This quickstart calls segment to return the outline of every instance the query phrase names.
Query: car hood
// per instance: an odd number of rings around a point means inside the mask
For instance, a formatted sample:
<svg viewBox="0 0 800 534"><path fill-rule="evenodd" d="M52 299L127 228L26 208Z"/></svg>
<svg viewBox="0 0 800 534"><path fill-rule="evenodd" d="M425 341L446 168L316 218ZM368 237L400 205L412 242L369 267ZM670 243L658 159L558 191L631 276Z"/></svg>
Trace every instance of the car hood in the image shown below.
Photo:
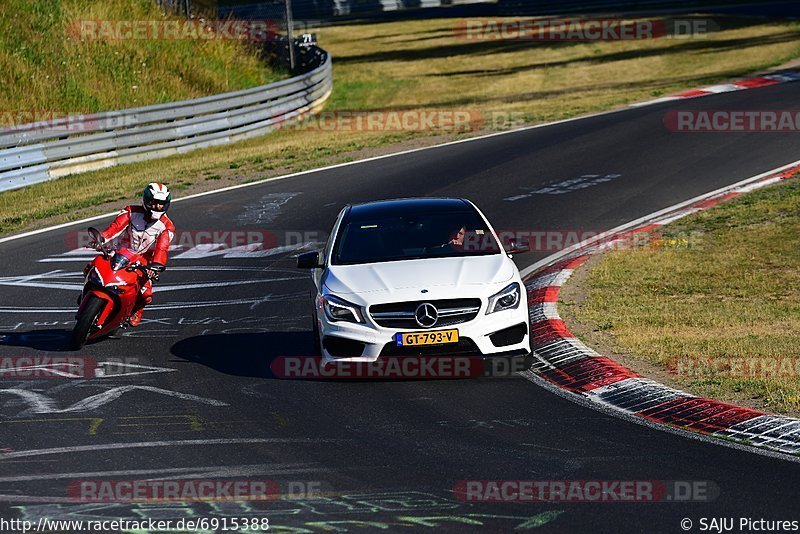
<svg viewBox="0 0 800 534"><path fill-rule="evenodd" d="M511 280L516 272L516 268L511 260L504 254L449 258L437 258L376 263L356 265L331 265L322 282L332 294L346 294L376 292L394 293L409 289L430 289L448 286L452 287L497 284Z"/></svg>

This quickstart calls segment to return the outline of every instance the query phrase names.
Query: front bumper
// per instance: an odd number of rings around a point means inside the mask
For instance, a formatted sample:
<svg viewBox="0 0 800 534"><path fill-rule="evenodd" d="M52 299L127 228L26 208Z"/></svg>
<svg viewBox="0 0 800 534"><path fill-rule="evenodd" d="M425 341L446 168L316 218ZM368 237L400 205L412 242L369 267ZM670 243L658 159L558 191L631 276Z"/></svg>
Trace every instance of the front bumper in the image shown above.
<svg viewBox="0 0 800 534"><path fill-rule="evenodd" d="M497 358L518 359L530 356L529 321L527 303L524 297L516 309L502 311L485 315L485 302L476 318L466 322L444 327L442 329L458 329L460 341L456 344L433 345L422 347L396 347L395 335L400 332L419 332L427 329L391 329L377 325L368 315L364 324L336 321L330 321L321 309L316 310L323 358L331 362L336 360L372 362L382 356L447 355L460 355L478 357L488 360Z"/></svg>

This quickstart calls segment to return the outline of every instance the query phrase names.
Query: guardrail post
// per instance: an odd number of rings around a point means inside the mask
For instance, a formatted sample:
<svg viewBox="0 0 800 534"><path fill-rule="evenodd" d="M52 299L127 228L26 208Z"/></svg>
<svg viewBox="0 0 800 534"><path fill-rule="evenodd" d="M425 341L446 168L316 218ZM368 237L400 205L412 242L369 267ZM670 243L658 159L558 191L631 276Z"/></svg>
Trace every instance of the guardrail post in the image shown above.
<svg viewBox="0 0 800 534"><path fill-rule="evenodd" d="M285 19L289 52L289 65L291 74L295 72L295 56L294 47L293 28L292 7L291 0L284 0L285 10Z"/></svg>

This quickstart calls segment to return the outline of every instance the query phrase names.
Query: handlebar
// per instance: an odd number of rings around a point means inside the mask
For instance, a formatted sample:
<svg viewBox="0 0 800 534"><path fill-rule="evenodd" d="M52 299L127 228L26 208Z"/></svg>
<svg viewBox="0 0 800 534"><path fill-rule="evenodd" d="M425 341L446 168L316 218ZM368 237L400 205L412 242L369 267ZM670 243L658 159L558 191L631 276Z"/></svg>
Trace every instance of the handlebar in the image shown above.
<svg viewBox="0 0 800 534"><path fill-rule="evenodd" d="M137 262L127 267L127 270L132 271L136 270L141 272L144 276L151 280L158 281L159 279L159 274L164 271L164 266L153 267L147 266Z"/></svg>

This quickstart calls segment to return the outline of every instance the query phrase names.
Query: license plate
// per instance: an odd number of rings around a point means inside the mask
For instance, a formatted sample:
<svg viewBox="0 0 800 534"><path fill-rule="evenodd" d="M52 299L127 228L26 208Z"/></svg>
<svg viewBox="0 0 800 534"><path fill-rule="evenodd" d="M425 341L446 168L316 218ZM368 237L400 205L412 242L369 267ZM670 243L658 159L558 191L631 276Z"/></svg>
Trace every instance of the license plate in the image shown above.
<svg viewBox="0 0 800 534"><path fill-rule="evenodd" d="M429 345L455 343L459 342L459 336L457 328L450 330L444 330L425 332L420 332L400 333L396 334L396 342L397 346L410 346Z"/></svg>

